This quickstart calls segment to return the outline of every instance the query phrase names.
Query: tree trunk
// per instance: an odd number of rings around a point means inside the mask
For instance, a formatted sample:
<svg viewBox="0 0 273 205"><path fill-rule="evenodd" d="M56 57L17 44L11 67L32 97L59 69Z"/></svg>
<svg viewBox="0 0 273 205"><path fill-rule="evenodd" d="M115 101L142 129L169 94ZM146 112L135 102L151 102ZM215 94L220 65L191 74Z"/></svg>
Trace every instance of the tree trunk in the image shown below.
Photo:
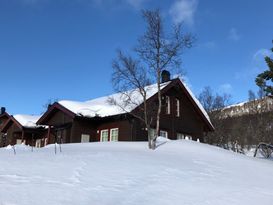
<svg viewBox="0 0 273 205"><path fill-rule="evenodd" d="M161 77L160 68L157 72L157 78L158 94L158 108L157 112L156 125L156 132L154 138L153 136L152 145L152 149L155 149L156 147L156 140L159 135L160 129L160 117L162 104L161 99L160 81L160 75Z"/></svg>
<svg viewBox="0 0 273 205"><path fill-rule="evenodd" d="M151 149L153 148L152 143L153 136L152 135L150 126L147 126L148 140L148 148Z"/></svg>

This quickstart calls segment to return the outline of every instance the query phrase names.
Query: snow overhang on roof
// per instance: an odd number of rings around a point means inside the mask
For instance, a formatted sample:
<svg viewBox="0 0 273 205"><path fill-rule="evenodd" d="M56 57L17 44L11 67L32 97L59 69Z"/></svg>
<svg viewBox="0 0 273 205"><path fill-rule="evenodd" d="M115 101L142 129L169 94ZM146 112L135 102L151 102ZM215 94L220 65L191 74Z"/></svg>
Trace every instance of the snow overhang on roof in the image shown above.
<svg viewBox="0 0 273 205"><path fill-rule="evenodd" d="M36 124L38 120L41 116L33 115L26 115L16 114L18 115L14 115L13 118L20 124L24 127L29 128L37 128L42 126Z"/></svg>
<svg viewBox="0 0 273 205"><path fill-rule="evenodd" d="M121 93L118 93L94 99L83 102L64 100L57 102L61 105L74 113L79 116L88 117L97 117L95 116L103 117L112 116L122 114L129 112L133 110L139 105L143 103L143 99L139 92L136 90L131 90L127 92L133 97L134 104L125 105L124 109L122 109L118 106L109 104L109 99L114 99L117 103L118 104L122 104L122 103L126 97L127 96ZM145 89L147 93L147 99L148 99L157 93L157 84L153 84L153 85L146 86ZM171 81L161 84L161 89L164 89Z"/></svg>

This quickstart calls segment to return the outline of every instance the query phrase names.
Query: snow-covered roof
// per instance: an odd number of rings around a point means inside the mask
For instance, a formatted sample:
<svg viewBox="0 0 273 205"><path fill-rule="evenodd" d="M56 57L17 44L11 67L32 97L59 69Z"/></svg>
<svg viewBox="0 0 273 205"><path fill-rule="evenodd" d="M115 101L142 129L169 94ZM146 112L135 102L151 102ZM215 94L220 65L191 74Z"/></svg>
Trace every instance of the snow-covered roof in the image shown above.
<svg viewBox="0 0 273 205"><path fill-rule="evenodd" d="M41 116L35 115L24 115L18 114L13 116L16 121L20 123L23 127L34 128L39 126L36 123Z"/></svg>
<svg viewBox="0 0 273 205"><path fill-rule="evenodd" d="M127 92L133 100L134 104L124 104L124 100L127 96L121 93L118 93L90 100L84 102L64 100L57 102L61 105L75 114L79 116L90 117L100 116L101 117L111 116L125 113L130 112L143 102L143 98L137 90L132 90ZM179 79L202 113L207 120L209 124L213 127L211 122L209 116L199 101L185 83ZM145 89L147 92L147 99L148 99L157 93L157 84L151 84L153 85L146 86ZM124 109L121 109L120 106L112 105L109 103L109 99L113 99L119 104L123 104ZM168 84L172 82L171 81L161 84L161 90L165 88Z"/></svg>
<svg viewBox="0 0 273 205"><path fill-rule="evenodd" d="M124 104L124 99L128 98L127 97L126 94L119 93L116 93L111 95L98 98L90 100L84 102L64 100L57 102L77 115L87 117L93 117L98 116L103 117L116 115L121 114L128 112L130 112L143 102L143 98L137 90L130 90L127 94L130 94L131 98L134 103L132 104L127 104L129 105ZM157 84L153 84L153 85L146 86L145 89L147 93L147 99L148 99L152 96L157 93ZM117 104L121 105L121 103L124 107L124 109L121 109L120 106L114 105L109 104L109 99L113 99L115 100ZM161 89L165 88L171 81L161 84Z"/></svg>

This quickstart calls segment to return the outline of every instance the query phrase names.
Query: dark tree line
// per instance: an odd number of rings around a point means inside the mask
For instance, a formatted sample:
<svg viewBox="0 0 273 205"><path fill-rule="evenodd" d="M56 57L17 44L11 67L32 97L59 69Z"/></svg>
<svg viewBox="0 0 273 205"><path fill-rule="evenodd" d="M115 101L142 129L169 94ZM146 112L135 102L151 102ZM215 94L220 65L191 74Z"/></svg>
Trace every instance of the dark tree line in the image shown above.
<svg viewBox="0 0 273 205"><path fill-rule="evenodd" d="M231 95L226 93L225 93L221 95L217 93L214 94L212 89L208 86L206 86L199 95L198 98L198 99L208 113L214 110L217 110L225 107L229 105L231 101Z"/></svg>
<svg viewBox="0 0 273 205"><path fill-rule="evenodd" d="M248 91L248 98L249 102L242 106L232 108L226 109L220 109L225 107L229 104L230 96L224 94L224 95L213 94L212 89L206 86L199 96L200 101L208 113L216 131L210 133L204 138L207 143L215 145L238 152L242 152L246 149L248 149L261 143L268 144L273 144L273 108L272 110L273 103L272 97L265 97L273 95L273 59L266 55L265 59L268 69L261 73L256 77L255 81L259 89L257 93L251 90ZM229 114L236 110L236 114ZM271 50L273 53L273 48Z"/></svg>
<svg viewBox="0 0 273 205"><path fill-rule="evenodd" d="M213 144L222 147L226 149L230 149L237 152L243 152L244 149L249 149L254 146L258 145L260 142L269 143L269 144L273 142L273 123L272 119L273 115L273 111L269 111L263 112L261 110L254 114L247 114L238 116L223 118L220 117L220 111L210 113L212 122L215 128L215 132L209 133L206 137L206 143Z"/></svg>

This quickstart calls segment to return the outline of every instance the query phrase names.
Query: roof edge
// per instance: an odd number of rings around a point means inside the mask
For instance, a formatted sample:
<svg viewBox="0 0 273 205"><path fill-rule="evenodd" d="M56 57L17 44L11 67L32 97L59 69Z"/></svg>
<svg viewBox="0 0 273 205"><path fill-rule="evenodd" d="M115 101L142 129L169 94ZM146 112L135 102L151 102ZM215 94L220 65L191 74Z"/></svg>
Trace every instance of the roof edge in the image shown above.
<svg viewBox="0 0 273 205"><path fill-rule="evenodd" d="M56 102L52 104L47 110L38 120L35 124L42 125L44 124L44 120L45 122L50 116L54 110L55 109L57 109L63 112L69 116L74 119L76 115L75 113L63 106L57 102Z"/></svg>

